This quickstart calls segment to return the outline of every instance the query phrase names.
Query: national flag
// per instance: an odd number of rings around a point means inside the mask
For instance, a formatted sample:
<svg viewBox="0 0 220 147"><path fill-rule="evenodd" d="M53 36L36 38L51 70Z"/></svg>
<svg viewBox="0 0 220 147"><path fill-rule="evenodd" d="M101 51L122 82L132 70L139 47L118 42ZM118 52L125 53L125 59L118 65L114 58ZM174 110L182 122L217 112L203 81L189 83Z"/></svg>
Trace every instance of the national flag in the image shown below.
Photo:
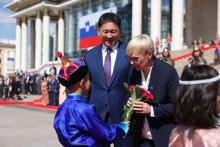
<svg viewBox="0 0 220 147"><path fill-rule="evenodd" d="M81 50L91 48L100 44L102 42L97 34L96 28L96 24L98 21L99 17L103 14L107 12L111 12L116 13L116 8L111 8L109 9L108 9L87 15L80 18L79 26L80 30L80 48Z"/></svg>

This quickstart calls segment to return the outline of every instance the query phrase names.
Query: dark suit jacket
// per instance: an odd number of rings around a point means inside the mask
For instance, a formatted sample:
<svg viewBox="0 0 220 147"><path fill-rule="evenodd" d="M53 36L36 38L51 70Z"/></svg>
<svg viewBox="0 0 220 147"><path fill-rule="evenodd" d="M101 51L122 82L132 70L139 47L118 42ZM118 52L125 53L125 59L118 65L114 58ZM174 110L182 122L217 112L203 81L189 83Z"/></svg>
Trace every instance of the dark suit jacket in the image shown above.
<svg viewBox="0 0 220 147"><path fill-rule="evenodd" d="M98 113L104 121L106 114L108 111L110 114L111 121L114 123L119 122L122 120L123 110L123 105L127 103L126 102L129 96L128 92L126 90L123 85L124 82L128 82L129 75L129 71L131 67L131 66L127 57L125 53L126 46L124 44L120 43L119 44L117 52L117 55L111 80L110 85L108 86L104 73L102 55L102 45L100 45L90 50L84 54L85 59L86 63L88 66L91 77L91 90L89 98L91 103L95 104L95 107Z"/></svg>
<svg viewBox="0 0 220 147"><path fill-rule="evenodd" d="M166 63L163 62L158 59L154 59L151 74L149 86L149 90L154 96L154 101L153 106L155 117L153 117L147 116L147 117L152 135L156 147L164 147L168 146L169 137L171 132L175 125L175 121L173 115L173 102L178 84L179 77L175 69L171 66ZM136 114L135 113L133 120L133 132L135 145L136 145L140 138L141 134L141 130L143 125L144 115ZM134 69L133 68L133 72L130 83L133 84L141 84L141 72Z"/></svg>

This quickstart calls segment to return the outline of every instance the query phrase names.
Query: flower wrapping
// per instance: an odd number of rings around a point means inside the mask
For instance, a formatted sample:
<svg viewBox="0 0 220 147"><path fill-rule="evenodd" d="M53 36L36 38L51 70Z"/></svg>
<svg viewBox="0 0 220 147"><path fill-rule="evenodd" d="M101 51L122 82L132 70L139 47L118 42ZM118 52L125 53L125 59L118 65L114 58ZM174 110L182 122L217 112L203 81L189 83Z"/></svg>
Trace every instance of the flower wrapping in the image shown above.
<svg viewBox="0 0 220 147"><path fill-rule="evenodd" d="M142 101L148 103L152 102L154 98L154 96L147 90L141 87L136 85L130 85L129 87L127 83L124 83L125 88L128 90L131 96L131 104L130 106L126 105L124 105L124 109L123 120L124 122L128 122L130 121L133 114L134 113L133 106L136 101Z"/></svg>

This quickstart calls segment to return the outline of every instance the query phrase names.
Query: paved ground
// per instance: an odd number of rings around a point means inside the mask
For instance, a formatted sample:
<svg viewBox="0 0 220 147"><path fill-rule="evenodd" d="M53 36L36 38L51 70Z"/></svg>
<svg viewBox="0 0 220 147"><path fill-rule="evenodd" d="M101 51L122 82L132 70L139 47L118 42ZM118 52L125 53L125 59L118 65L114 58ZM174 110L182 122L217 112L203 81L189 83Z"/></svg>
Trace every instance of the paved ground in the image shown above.
<svg viewBox="0 0 220 147"><path fill-rule="evenodd" d="M53 129L53 120L55 112L51 111L21 107L13 106L0 105L0 132L1 130L0 137L0 147L61 147L61 146L58 141L57 137L54 130Z"/></svg>

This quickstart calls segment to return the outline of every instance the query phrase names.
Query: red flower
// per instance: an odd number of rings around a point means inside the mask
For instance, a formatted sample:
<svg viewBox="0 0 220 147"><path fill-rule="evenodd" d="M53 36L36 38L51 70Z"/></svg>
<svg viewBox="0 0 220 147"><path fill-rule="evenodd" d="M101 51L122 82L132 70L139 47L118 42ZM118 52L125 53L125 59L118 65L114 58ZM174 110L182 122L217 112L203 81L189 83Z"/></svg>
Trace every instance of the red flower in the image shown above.
<svg viewBox="0 0 220 147"><path fill-rule="evenodd" d="M134 85L130 85L129 88L130 91L133 92L135 88L135 86Z"/></svg>
<svg viewBox="0 0 220 147"><path fill-rule="evenodd" d="M145 97L148 102L154 101L153 100L154 96L148 91L146 89L139 87L138 88L143 91L143 97Z"/></svg>
<svg viewBox="0 0 220 147"><path fill-rule="evenodd" d="M146 99L146 100L150 102L153 101L154 96L150 93L147 91L145 91L143 95Z"/></svg>
<svg viewBox="0 0 220 147"><path fill-rule="evenodd" d="M135 101L142 101L146 103L151 102L152 102L154 97L149 91L139 86L133 85L128 86L128 84L126 83L124 83L125 88L130 92L132 101L132 105ZM130 121L131 118L134 112L133 107L133 105L129 106L125 105L124 106L123 122L124 120L125 122Z"/></svg>

